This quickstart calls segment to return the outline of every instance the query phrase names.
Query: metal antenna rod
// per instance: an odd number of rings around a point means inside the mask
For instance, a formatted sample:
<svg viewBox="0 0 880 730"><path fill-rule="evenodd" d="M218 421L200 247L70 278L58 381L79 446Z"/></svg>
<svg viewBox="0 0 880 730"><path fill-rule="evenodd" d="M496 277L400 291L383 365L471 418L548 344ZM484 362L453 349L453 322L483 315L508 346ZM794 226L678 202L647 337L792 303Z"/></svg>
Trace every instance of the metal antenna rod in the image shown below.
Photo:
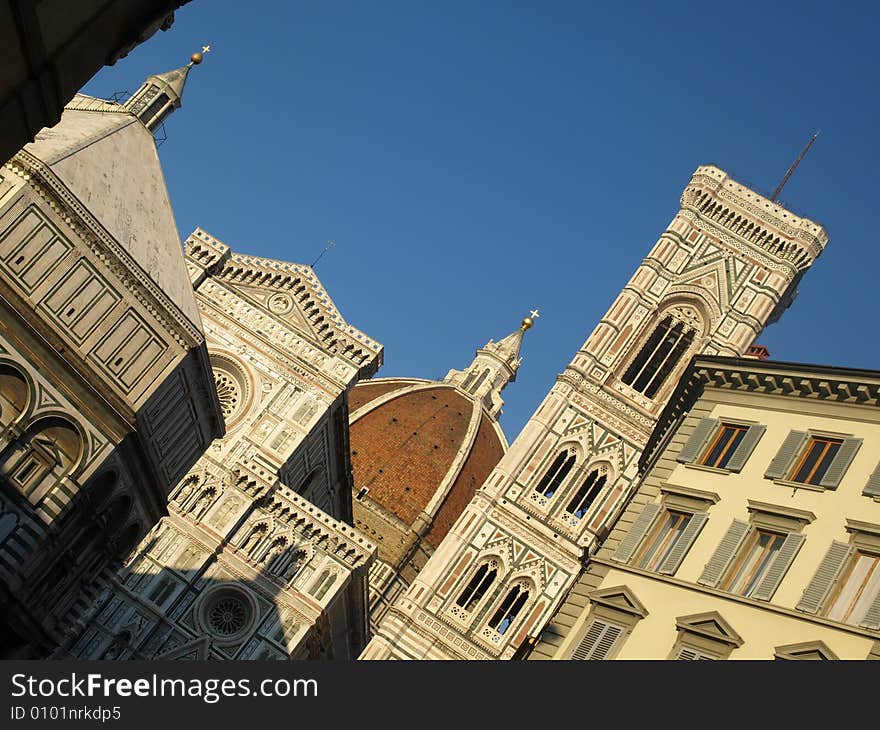
<svg viewBox="0 0 880 730"><path fill-rule="evenodd" d="M813 134L813 135L800 154L789 169L769 200L775 201L790 177L813 143L819 135L819 130Z"/></svg>
<svg viewBox="0 0 880 730"><path fill-rule="evenodd" d="M314 269L317 264L327 251L331 248L335 246L335 240L329 240L327 245L321 253L312 264L310 267Z"/></svg>

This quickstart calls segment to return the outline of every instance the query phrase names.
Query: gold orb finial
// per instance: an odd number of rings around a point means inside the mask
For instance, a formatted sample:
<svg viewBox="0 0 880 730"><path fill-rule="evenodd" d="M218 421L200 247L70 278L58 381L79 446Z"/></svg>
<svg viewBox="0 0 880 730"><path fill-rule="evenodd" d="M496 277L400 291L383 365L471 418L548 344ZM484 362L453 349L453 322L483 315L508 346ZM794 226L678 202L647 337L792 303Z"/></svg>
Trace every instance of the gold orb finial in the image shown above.
<svg viewBox="0 0 880 730"><path fill-rule="evenodd" d="M525 331L531 328L534 324L534 320L540 316L538 309L530 310L530 316L525 317L522 321L521 325L521 329Z"/></svg>
<svg viewBox="0 0 880 730"><path fill-rule="evenodd" d="M204 54L209 53L211 49L210 45L203 45L201 52L197 52L191 55L191 64L196 65L200 64L204 58Z"/></svg>

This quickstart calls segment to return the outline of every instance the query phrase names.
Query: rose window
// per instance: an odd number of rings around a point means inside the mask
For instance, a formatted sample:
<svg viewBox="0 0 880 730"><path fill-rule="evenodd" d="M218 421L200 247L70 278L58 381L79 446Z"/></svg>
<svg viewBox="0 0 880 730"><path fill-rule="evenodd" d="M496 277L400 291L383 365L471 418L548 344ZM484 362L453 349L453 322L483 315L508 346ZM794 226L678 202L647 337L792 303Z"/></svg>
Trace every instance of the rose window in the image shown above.
<svg viewBox="0 0 880 730"><path fill-rule="evenodd" d="M208 609L207 616L210 627L216 633L223 636L231 636L241 631L247 623L248 613L247 609L243 602L234 596L223 596L213 601Z"/></svg>
<svg viewBox="0 0 880 730"><path fill-rule="evenodd" d="M236 380L227 373L221 370L214 370L214 378L218 396L224 418L228 420L237 410L241 400L241 393L240 388Z"/></svg>
<svg viewBox="0 0 880 730"><path fill-rule="evenodd" d="M203 596L197 614L202 628L213 636L221 644L230 644L242 639L254 624L256 613L256 606L247 591L234 584L225 584L211 589Z"/></svg>

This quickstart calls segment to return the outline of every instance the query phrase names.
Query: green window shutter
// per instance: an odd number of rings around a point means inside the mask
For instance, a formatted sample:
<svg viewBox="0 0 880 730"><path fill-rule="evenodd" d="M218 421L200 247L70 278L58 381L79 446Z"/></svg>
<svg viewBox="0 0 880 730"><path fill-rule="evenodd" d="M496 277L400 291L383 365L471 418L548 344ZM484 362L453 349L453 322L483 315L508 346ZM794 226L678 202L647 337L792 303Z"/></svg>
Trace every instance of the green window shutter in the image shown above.
<svg viewBox="0 0 880 730"><path fill-rule="evenodd" d="M771 462L764 474L765 478L778 479L784 478L788 476L788 471L794 459L799 452L807 436L806 432L800 431L791 431L786 438L779 451Z"/></svg>
<svg viewBox="0 0 880 730"><path fill-rule="evenodd" d="M863 495L874 497L880 497L880 464L871 475L863 491Z"/></svg>
<svg viewBox="0 0 880 730"><path fill-rule="evenodd" d="M836 488L839 484L862 443L862 439L856 438L848 438L843 441L835 457L830 464L826 473L820 482L821 487Z"/></svg>
<svg viewBox="0 0 880 730"><path fill-rule="evenodd" d="M589 660L599 660L607 658L617 641L624 632L624 628L598 619L594 619L585 635L573 653L571 658L578 661Z"/></svg>
<svg viewBox="0 0 880 730"><path fill-rule="evenodd" d="M707 513L696 513L691 518L686 528L684 529L670 552L658 568L658 572L665 574L674 574L680 565L691 546L708 519Z"/></svg>
<svg viewBox="0 0 880 730"><path fill-rule="evenodd" d="M840 574L851 552L851 546L846 543L834 541L824 557L817 571L806 588L800 601L796 606L797 610L814 614L818 612L834 582Z"/></svg>
<svg viewBox="0 0 880 730"><path fill-rule="evenodd" d="M880 629L880 591L874 599L872 604L862 621L860 622L860 626L866 628L876 630Z"/></svg>
<svg viewBox="0 0 880 730"><path fill-rule="evenodd" d="M612 559L618 562L628 562L656 517L661 508L659 504L653 503L649 503L645 507L628 532L621 541Z"/></svg>
<svg viewBox="0 0 880 730"><path fill-rule="evenodd" d="M598 641L589 658L592 660L606 660L624 632L623 628L609 624L604 634Z"/></svg>
<svg viewBox="0 0 880 730"><path fill-rule="evenodd" d="M750 426L739 445L728 460L725 468L733 472L740 472L766 429L765 425L756 424Z"/></svg>
<svg viewBox="0 0 880 730"><path fill-rule="evenodd" d="M791 533L786 538L762 579L751 595L752 598L769 601L772 597L792 563L805 540L805 536L799 533Z"/></svg>
<svg viewBox="0 0 880 730"><path fill-rule="evenodd" d="M710 435L715 431L719 424L718 419L708 418L703 418L696 426L691 436L682 448L676 458L678 462L687 463L693 463L699 456Z"/></svg>
<svg viewBox="0 0 880 730"><path fill-rule="evenodd" d="M588 629L585 635L572 654L571 659L579 661L587 660L590 652L607 626L604 622L594 619Z"/></svg>
<svg viewBox="0 0 880 730"><path fill-rule="evenodd" d="M732 560L738 549L749 531L750 523L735 519L724 536L715 552L706 565L702 574L697 582L701 584L713 587L717 585L722 575Z"/></svg>

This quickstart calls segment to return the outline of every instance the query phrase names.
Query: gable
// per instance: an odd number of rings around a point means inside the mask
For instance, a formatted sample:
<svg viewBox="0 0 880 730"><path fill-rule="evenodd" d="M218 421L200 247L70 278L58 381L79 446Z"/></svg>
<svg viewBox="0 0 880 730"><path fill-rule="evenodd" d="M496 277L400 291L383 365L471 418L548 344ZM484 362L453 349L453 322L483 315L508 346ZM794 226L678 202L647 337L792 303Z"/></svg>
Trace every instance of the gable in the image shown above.
<svg viewBox="0 0 880 730"><path fill-rule="evenodd" d="M310 267L303 265L277 261L259 257L231 254L211 273L211 277L232 289L244 299L251 302L275 320L308 337L319 347L352 363L361 371L362 376L372 375L382 363L383 347L346 322Z"/></svg>

